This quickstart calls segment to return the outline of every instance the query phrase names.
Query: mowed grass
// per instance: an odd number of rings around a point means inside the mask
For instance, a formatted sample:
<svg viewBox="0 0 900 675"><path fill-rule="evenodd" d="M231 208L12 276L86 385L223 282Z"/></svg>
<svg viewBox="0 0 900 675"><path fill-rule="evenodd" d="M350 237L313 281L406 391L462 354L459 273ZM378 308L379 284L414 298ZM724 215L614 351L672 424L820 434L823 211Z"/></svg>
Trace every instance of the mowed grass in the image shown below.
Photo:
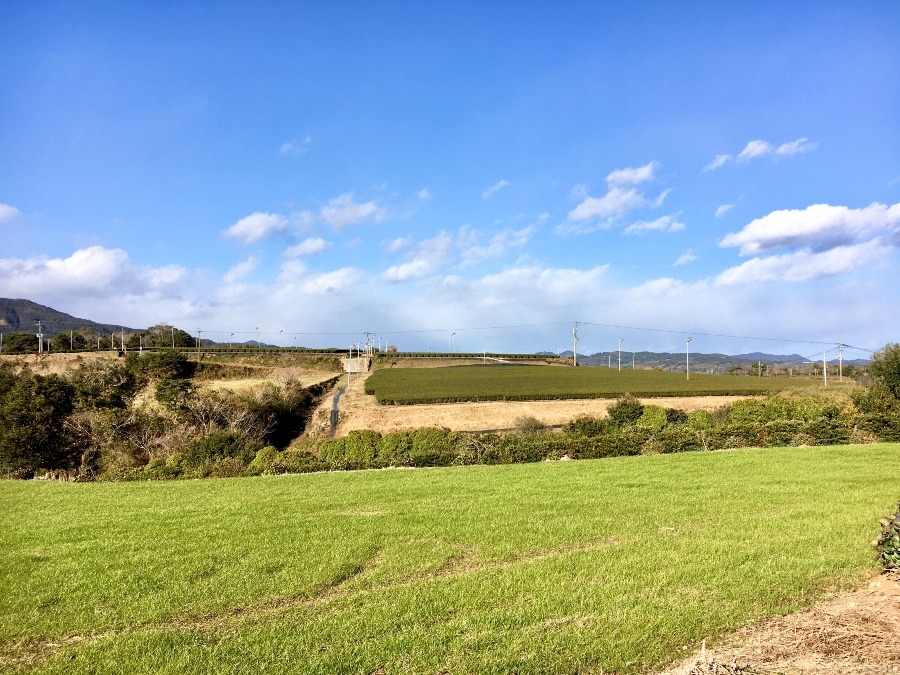
<svg viewBox="0 0 900 675"><path fill-rule="evenodd" d="M379 403L388 404L442 403L466 401L613 398L628 393L641 397L720 395L748 395L772 393L795 387L818 387L820 381L803 378L772 378L692 373L688 381L684 373L658 371L586 367L582 368L523 365L472 365L440 368L396 368L376 371L366 380L366 392L374 395Z"/></svg>
<svg viewBox="0 0 900 675"><path fill-rule="evenodd" d="M859 582L877 569L870 542L878 531L878 518L893 510L899 497L899 444L818 448L749 450L519 465L372 471L220 480L103 484L0 482L0 669L58 673L116 672L393 673L643 673L748 622L799 608L826 592Z"/></svg>

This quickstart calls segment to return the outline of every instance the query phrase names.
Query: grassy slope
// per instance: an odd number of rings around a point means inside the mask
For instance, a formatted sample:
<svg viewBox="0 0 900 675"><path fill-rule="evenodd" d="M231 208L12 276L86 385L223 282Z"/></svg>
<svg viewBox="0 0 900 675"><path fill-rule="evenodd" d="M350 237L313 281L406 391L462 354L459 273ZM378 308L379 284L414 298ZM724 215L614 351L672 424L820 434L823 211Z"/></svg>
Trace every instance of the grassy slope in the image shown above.
<svg viewBox="0 0 900 675"><path fill-rule="evenodd" d="M742 451L487 467L357 472L249 479L117 484L0 483L0 649L6 667L33 658L47 672L370 672L382 666L386 672L638 672L683 654L682 648L755 619L801 606L820 590L851 584L874 568L870 543L880 518L896 504L900 445Z"/></svg>
<svg viewBox="0 0 900 675"><path fill-rule="evenodd" d="M758 378L741 376L694 374L687 380L684 374L646 370L618 370L605 368L552 368L544 366L461 366L450 368L401 368L378 370L366 382L366 392L374 392L379 402L393 404L485 400L520 400L617 397L626 392L640 396L706 395L748 395L775 392L794 387L818 386L818 381L796 378Z"/></svg>

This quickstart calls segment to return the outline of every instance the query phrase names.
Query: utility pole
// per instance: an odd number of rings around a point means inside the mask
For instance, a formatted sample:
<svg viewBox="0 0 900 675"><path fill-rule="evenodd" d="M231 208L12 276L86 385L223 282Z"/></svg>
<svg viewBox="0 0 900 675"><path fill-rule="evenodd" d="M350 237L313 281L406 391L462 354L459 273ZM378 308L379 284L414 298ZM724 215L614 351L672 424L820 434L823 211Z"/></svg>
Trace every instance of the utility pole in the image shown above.
<svg viewBox="0 0 900 675"><path fill-rule="evenodd" d="M573 366L577 368L577 358L578 330L578 322L575 322L573 329Z"/></svg>
<svg viewBox="0 0 900 675"><path fill-rule="evenodd" d="M686 340L686 379L689 380L690 373L689 366L689 345L692 340L692 336L689 336Z"/></svg>
<svg viewBox="0 0 900 675"><path fill-rule="evenodd" d="M620 337L618 340L618 370L620 373L621 369L621 344L623 340L624 339Z"/></svg>
<svg viewBox="0 0 900 675"><path fill-rule="evenodd" d="M827 354L827 350L823 350L823 376L824 386L828 387L827 386L827 360L826 356Z"/></svg>
<svg viewBox="0 0 900 675"><path fill-rule="evenodd" d="M842 368L843 352L844 344L839 342L837 346L839 354L839 381L842 382Z"/></svg>
<svg viewBox="0 0 900 675"><path fill-rule="evenodd" d="M70 352L74 352L73 330L70 330Z"/></svg>
<svg viewBox="0 0 900 675"><path fill-rule="evenodd" d="M611 369L611 354L608 354L608 368Z"/></svg>
<svg viewBox="0 0 900 675"><path fill-rule="evenodd" d="M38 320L36 323L38 330L36 336L39 342L38 347L38 353L39 355L43 353L43 338L42 321Z"/></svg>

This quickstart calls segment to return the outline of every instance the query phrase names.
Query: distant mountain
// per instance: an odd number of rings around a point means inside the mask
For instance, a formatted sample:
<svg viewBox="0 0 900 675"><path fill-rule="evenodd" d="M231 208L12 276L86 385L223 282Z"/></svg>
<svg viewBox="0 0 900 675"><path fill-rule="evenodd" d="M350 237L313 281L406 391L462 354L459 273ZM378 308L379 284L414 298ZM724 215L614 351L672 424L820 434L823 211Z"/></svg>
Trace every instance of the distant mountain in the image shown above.
<svg viewBox="0 0 900 675"><path fill-rule="evenodd" d="M87 328L104 335L120 331L135 332L140 330L119 325L98 323L87 319L74 317L70 315L25 299L16 299L0 298L0 332L24 332L35 333L37 329L37 322L41 321L43 332L48 339L60 333Z"/></svg>
<svg viewBox="0 0 900 675"><path fill-rule="evenodd" d="M757 352L735 355L712 353L690 352L690 361L692 370L722 373L737 368L755 367L759 363L784 367L800 367L810 362L817 363L822 362L796 354L782 355ZM631 368L633 362L636 367L660 368L664 370L685 370L686 352L673 353L641 352L634 353L623 350L621 354L621 368ZM615 351L578 355L578 364L584 366L611 366L616 369L619 364L619 353ZM850 359L844 358L844 365L866 366L871 361L864 359ZM561 358L571 358L573 354L572 349L560 352ZM838 364L837 354L831 353L828 360L829 364ZM544 351L538 355L557 356L554 352Z"/></svg>

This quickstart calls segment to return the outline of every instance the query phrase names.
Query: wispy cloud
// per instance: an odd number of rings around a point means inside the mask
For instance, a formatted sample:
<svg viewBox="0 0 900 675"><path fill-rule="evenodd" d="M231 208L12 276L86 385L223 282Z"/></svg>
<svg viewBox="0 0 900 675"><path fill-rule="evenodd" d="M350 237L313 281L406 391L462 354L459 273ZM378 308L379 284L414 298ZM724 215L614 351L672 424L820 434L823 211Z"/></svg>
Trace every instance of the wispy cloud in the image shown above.
<svg viewBox="0 0 900 675"><path fill-rule="evenodd" d="M558 234L579 234L611 228L617 219L636 209L644 207L660 207L671 190L665 190L654 199L648 199L636 186L642 183L652 181L659 164L656 160L645 165L614 170L606 176L607 193L600 197L589 196L587 185L581 184L572 187L571 196L582 201L566 215L568 222L555 228Z"/></svg>
<svg viewBox="0 0 900 675"><path fill-rule="evenodd" d="M475 243L465 248L462 252L462 260L464 265L471 265L490 258L498 257L513 249L522 248L526 246L536 231L536 227L531 226L516 230L507 229L493 235L487 244L483 245Z"/></svg>
<svg viewBox="0 0 900 675"><path fill-rule="evenodd" d="M659 162L654 160L645 165L637 167L629 167L615 170L606 176L606 181L609 186L626 186L635 185L653 180L655 171L659 168Z"/></svg>
<svg viewBox="0 0 900 675"><path fill-rule="evenodd" d="M716 210L713 217L720 218L726 213L732 209L736 204L721 204Z"/></svg>
<svg viewBox="0 0 900 675"><path fill-rule="evenodd" d="M385 219L388 211L374 200L362 203L355 202L353 192L348 192L330 200L327 204L320 209L321 218L335 229L342 230L348 226L370 220L381 221Z"/></svg>
<svg viewBox="0 0 900 675"><path fill-rule="evenodd" d="M432 198L432 194L430 190L426 187L427 188L423 188L416 193L417 198L421 201L427 201Z"/></svg>
<svg viewBox="0 0 900 675"><path fill-rule="evenodd" d="M698 258L691 249L689 249L684 253L673 263L673 267L682 266L688 264L697 260Z"/></svg>
<svg viewBox="0 0 900 675"><path fill-rule="evenodd" d="M283 143L279 149L279 154L283 156L298 156L306 154L310 148L312 140L311 136L307 135L302 140L292 139Z"/></svg>
<svg viewBox="0 0 900 675"><path fill-rule="evenodd" d="M510 186L509 180L501 179L497 183L490 187L483 190L482 193L482 198L486 200L490 198L495 194L500 191Z"/></svg>
<svg viewBox="0 0 900 675"><path fill-rule="evenodd" d="M733 159L733 156L730 154L718 154L712 161L703 168L703 172L711 171L720 168Z"/></svg>
<svg viewBox="0 0 900 675"><path fill-rule="evenodd" d="M651 221L640 221L632 224L625 228L624 234L637 234L655 231L664 232L675 232L685 229L684 223L677 221L674 216L666 215Z"/></svg>
<svg viewBox="0 0 900 675"><path fill-rule="evenodd" d="M847 246L840 246L821 252L817 252L807 249L773 256L755 257L735 267L725 270L716 279L716 284L727 286L741 284L773 282L801 282L822 277L843 274L873 262L890 254L891 247L884 245L879 237L864 243Z"/></svg>
<svg viewBox="0 0 900 675"><path fill-rule="evenodd" d="M4 203L0 203L0 224L11 222L21 216L21 212L16 208L10 205Z"/></svg>
<svg viewBox="0 0 900 675"><path fill-rule="evenodd" d="M301 256L321 253L327 250L331 247L331 243L321 237L309 237L297 244L286 249L284 253L285 257L293 258Z"/></svg>
<svg viewBox="0 0 900 675"><path fill-rule="evenodd" d="M777 146L766 140L758 139L749 141L741 151L735 156L731 154L719 154L708 164L703 168L704 172L715 170L733 161L740 163L745 163L757 158L769 156L777 158L791 156L812 151L818 146L818 142L811 142L806 137L783 143Z"/></svg>
<svg viewBox="0 0 900 675"><path fill-rule="evenodd" d="M265 238L285 232L288 226L288 220L278 214L257 212L242 218L222 232L224 236L241 240L244 245L253 244Z"/></svg>
<svg viewBox="0 0 900 675"><path fill-rule="evenodd" d="M251 271L257 267L259 260L258 256L253 255L247 257L227 271L223 276L223 283L227 285L233 284L247 276Z"/></svg>

